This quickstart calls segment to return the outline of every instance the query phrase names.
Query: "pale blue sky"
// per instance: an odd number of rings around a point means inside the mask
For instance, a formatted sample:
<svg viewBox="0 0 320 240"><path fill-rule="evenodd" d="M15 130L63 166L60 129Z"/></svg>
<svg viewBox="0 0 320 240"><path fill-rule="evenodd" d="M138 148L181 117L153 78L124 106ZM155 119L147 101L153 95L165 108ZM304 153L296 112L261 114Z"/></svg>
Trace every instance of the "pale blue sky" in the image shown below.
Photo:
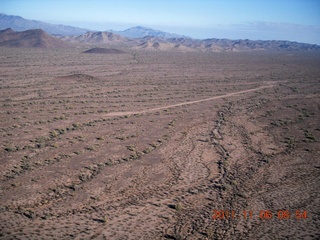
<svg viewBox="0 0 320 240"><path fill-rule="evenodd" d="M173 31L190 36L203 38L216 37L224 37L240 38L245 38L247 32L248 36L255 36L252 31L257 31L257 27L264 27L255 22L265 22L287 24L291 26L299 26L295 29L295 33L300 28L309 28L303 25L315 26L317 31L320 27L320 0L130 0L35 0L0 0L0 12L11 15L18 15L28 19L32 19L55 23L70 24L82 27L91 28L97 30L105 30L110 29L119 30L138 25L153 27L162 30ZM319 33L311 41L320 43L320 31ZM235 25L248 25L246 29L243 27L240 35L239 28ZM237 29L238 35L232 33L232 29ZM283 24L284 28L279 33L283 32L286 28ZM259 38L258 31L256 37ZM297 40L292 38L287 40ZM248 26L250 27L249 33Z"/></svg>

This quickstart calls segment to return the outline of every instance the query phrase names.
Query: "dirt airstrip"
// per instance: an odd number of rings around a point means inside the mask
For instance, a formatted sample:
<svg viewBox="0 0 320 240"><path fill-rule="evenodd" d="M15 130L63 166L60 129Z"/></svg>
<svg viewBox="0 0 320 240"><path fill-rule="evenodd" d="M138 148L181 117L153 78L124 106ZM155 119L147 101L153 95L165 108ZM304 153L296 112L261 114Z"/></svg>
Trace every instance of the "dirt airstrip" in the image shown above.
<svg viewBox="0 0 320 240"><path fill-rule="evenodd" d="M16 49L0 48L0 135L0 239L211 239L320 239L320 153L320 54L312 52L249 52L245 53L155 52L125 50L125 54L83 54L84 49L67 50Z"/></svg>

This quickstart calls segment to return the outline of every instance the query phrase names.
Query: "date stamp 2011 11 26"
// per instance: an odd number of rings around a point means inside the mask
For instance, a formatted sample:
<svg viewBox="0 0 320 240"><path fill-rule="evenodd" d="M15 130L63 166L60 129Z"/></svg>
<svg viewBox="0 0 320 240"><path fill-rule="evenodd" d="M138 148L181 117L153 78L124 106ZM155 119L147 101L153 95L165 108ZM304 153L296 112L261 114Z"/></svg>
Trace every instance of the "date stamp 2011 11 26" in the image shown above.
<svg viewBox="0 0 320 240"><path fill-rule="evenodd" d="M239 218L248 219L264 219L269 220L273 218L275 218L281 220L295 219L299 220L308 218L307 217L307 211L305 210L297 210L293 211L285 210L278 210L274 212L270 210L262 210L258 213L255 213L251 210L245 210L241 212L236 212L233 210L213 210L212 213L212 219L216 220L231 219L241 219Z"/></svg>

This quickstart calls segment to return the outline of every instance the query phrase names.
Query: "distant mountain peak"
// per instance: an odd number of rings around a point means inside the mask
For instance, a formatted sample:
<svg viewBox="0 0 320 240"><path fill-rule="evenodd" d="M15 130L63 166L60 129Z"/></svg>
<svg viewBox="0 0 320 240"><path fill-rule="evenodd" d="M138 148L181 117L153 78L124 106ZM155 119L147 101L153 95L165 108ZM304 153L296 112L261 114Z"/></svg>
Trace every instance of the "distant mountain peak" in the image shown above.
<svg viewBox="0 0 320 240"><path fill-rule="evenodd" d="M140 26L137 26L129 28L130 29L136 29L134 28L139 29L147 29L147 27L145 27L138 25Z"/></svg>
<svg viewBox="0 0 320 240"><path fill-rule="evenodd" d="M143 38L147 36L157 37L166 38L164 39L173 38L188 38L188 37L181 35L170 33L159 30L154 29L147 27L139 26L135 26L122 31L112 31L111 29L111 32L118 34L125 37L132 38Z"/></svg>

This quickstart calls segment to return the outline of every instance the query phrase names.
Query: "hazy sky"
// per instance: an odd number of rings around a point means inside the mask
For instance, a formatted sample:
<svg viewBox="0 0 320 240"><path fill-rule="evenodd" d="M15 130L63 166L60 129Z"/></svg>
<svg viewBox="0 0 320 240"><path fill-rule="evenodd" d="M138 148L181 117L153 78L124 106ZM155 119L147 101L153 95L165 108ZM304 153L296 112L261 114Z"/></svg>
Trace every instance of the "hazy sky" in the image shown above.
<svg viewBox="0 0 320 240"><path fill-rule="evenodd" d="M213 37L240 38L263 38L259 36L272 37L275 32L280 33L279 37L286 37L283 31L288 30L288 40L295 40L293 35L299 37L297 31L311 31L316 31L309 41L320 42L320 0L108 0L0 0L0 12L12 15L18 15L28 19L33 19L55 23L70 24L100 30L114 29L119 30L138 25L153 27L163 30L172 31L195 37L206 38ZM266 26L261 23L269 23L267 33L262 27ZM290 25L293 29L287 29L286 24ZM277 29L273 30L274 24L277 24Z"/></svg>

